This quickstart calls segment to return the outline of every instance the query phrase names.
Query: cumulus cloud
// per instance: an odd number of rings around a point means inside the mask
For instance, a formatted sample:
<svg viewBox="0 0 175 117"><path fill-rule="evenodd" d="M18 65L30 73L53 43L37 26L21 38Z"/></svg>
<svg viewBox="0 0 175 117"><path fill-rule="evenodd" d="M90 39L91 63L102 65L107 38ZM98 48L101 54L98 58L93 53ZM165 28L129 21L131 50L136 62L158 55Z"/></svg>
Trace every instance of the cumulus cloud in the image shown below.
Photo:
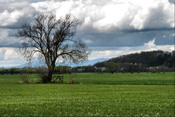
<svg viewBox="0 0 175 117"><path fill-rule="evenodd" d="M20 23L32 18L36 12L52 13L56 14L58 18L65 15L66 13L70 13L82 21L78 31L92 31L92 29L101 32L106 32L120 30L134 30L132 29L139 30L153 28L174 28L173 15L173 11L174 5L167 0L133 0L135 1L127 0L54 0L39 2L40 0L38 2L30 4L31 3L27 2L31 0L11 0L11 2L1 2L0 7L0 16L1 14L0 22L0 26L6 26Z"/></svg>
<svg viewBox="0 0 175 117"><path fill-rule="evenodd" d="M80 24L77 33L77 37L82 39L87 42L88 46L114 46L112 47L119 46L140 46L154 37L158 38L155 43L164 44L162 43L169 44L173 42L172 38L168 37L162 39L163 33L169 33L173 30L174 24L173 17L174 5L167 0L133 0L135 1L129 0L57 0L57 1L54 0L50 1L46 1L37 3L33 3L32 6L38 11L46 13L52 13L56 14L58 18L65 15L66 13L70 13L80 20Z"/></svg>
<svg viewBox="0 0 175 117"><path fill-rule="evenodd" d="M0 56L1 54L0 59L0 67L7 67L21 65L21 63L25 63L25 61L20 57L22 56L18 54L14 48L0 48Z"/></svg>
<svg viewBox="0 0 175 117"><path fill-rule="evenodd" d="M75 0L68 0L64 1L44 1L46 2L33 3L32 5L36 10L44 12L51 12L55 13L58 17L65 15L66 13L70 13L77 17L79 19L81 19L82 23L79 28L79 31L89 30L90 32L93 29L100 32L104 32L120 30L133 30L131 29L139 30L153 28L172 28L174 27L173 16L173 9L174 5L172 4L167 0L134 0L135 1L127 0Z"/></svg>
<svg viewBox="0 0 175 117"><path fill-rule="evenodd" d="M19 44L19 40L17 40L16 35L18 29L25 23L29 23L33 21L34 17L37 13L33 7L26 1L18 0L14 1L10 0L8 1L0 2L0 36L0 47L17 47Z"/></svg>
<svg viewBox="0 0 175 117"><path fill-rule="evenodd" d="M31 5L26 1L13 1L9 2L1 2L0 7L0 26L6 28L6 27L9 28L13 28L11 29L15 28L20 27L23 23L30 22L32 21L35 14L37 13L33 7L31 7Z"/></svg>
<svg viewBox="0 0 175 117"><path fill-rule="evenodd" d="M28 22L32 22L35 16L36 15L41 12L44 13L51 13L55 14L59 18L67 13L70 13L80 20L80 24L78 28L77 35L78 38L82 38L90 46L112 46L129 46L134 46L142 44L149 39L154 38L152 37L156 35L148 35L151 37L147 37L147 33L141 34L139 33L135 34L134 31L141 31L141 32L161 29L162 30L170 29L174 27L173 16L173 11L174 5L167 0L145 0L147 1L139 0L133 0L135 1L127 0L53 0L43 1L39 0L35 3L28 3L32 0L9 0L11 1L1 2L0 7L0 28L4 29L5 28L11 29L11 30L6 38L11 38L11 42L10 47L13 41L15 46L17 42L13 39L15 34L9 34L15 32L17 28L21 27L21 24ZM0 45L8 46L2 43L1 43ZM134 32L132 34L127 32ZM167 42L172 43L170 41L168 40ZM142 41L139 41L141 37Z"/></svg>
<svg viewBox="0 0 175 117"><path fill-rule="evenodd" d="M46 14L51 13L56 14L57 18L63 16L68 13L72 14L81 21L78 27L76 38L80 38L84 40L90 49L92 49L92 53L90 59L102 58L103 57L107 58L114 57L124 54L135 52L153 50L157 50L157 49L169 51L174 49L174 35L173 28L175 27L173 18L174 12L174 0L0 0L0 54L0 65L4 65L17 64L21 61L23 61L21 56L14 53L14 48L1 48L4 47L17 47L19 44L19 40L17 40L15 35L22 23L27 23L32 22L35 16L41 12Z"/></svg>

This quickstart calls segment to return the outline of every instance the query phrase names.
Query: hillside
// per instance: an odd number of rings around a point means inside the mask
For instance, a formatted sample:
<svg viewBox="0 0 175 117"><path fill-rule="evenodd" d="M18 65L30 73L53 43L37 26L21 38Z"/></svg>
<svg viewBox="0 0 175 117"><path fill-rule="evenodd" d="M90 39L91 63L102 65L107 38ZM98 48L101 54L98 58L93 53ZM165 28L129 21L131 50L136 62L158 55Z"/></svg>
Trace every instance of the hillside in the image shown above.
<svg viewBox="0 0 175 117"><path fill-rule="evenodd" d="M108 61L101 62L94 64L94 66L99 67L104 67L107 62L114 62L122 65L123 64L138 64L143 65L148 67L165 66L169 68L172 68L175 63L175 51L171 52L167 52L159 50L157 51L149 51L145 52L135 53L130 54L121 56L107 60Z"/></svg>

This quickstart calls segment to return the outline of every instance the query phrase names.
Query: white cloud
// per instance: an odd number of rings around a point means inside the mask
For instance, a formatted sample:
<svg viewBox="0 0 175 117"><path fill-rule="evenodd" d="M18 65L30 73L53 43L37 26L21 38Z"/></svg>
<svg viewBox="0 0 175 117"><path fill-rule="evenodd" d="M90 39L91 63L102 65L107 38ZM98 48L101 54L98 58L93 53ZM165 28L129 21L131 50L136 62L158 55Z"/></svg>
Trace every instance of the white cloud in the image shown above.
<svg viewBox="0 0 175 117"><path fill-rule="evenodd" d="M175 35L175 33L171 34L170 36L174 37Z"/></svg>
<svg viewBox="0 0 175 117"><path fill-rule="evenodd" d="M0 59L0 67L7 67L20 65L26 62L22 59L21 55L20 55L16 52L16 48L0 48L0 56L1 54Z"/></svg>
<svg viewBox="0 0 175 117"><path fill-rule="evenodd" d="M170 28L174 27L173 15L173 11L174 5L166 0L133 0L135 1L129 0L70 0L60 1L62 0L56 1L52 0L48 1L38 2L30 4L26 1L19 0L8 2L2 2L0 5L0 26L4 26L11 25L18 22L23 20L30 19L36 12L53 13L57 15L57 17L64 16L67 12L72 14L82 21L82 23L79 28L79 31L83 31L89 29L90 32L93 29L97 31L104 32L119 30L137 29L138 30L146 28Z"/></svg>
<svg viewBox="0 0 175 117"><path fill-rule="evenodd" d="M1 26L5 26L10 25L16 23L21 16L23 16L23 13L18 10L13 10L15 11L10 12L6 10L4 12L0 13L0 17L1 15L0 20L0 24Z"/></svg>
<svg viewBox="0 0 175 117"><path fill-rule="evenodd" d="M5 55L4 58L6 60L13 59L17 59L19 56L15 51L14 49L6 49Z"/></svg>
<svg viewBox="0 0 175 117"><path fill-rule="evenodd" d="M103 50L101 51L92 51L92 53L89 58L91 60L101 58L109 58L116 57L123 54L123 51L119 50ZM103 47L103 49L104 49L104 48ZM125 50L125 52L126 52L126 51Z"/></svg>
<svg viewBox="0 0 175 117"><path fill-rule="evenodd" d="M163 35L163 38L166 38L166 35Z"/></svg>
<svg viewBox="0 0 175 117"><path fill-rule="evenodd" d="M0 2L0 26L3 27L1 26L5 27L9 27L9 26L13 28L19 27L23 24L22 23L26 22L30 22L33 18L37 11L35 11L33 7L26 1L12 1L10 2Z"/></svg>
<svg viewBox="0 0 175 117"><path fill-rule="evenodd" d="M86 44L90 44L94 42L91 40L85 40L85 41Z"/></svg>
<svg viewBox="0 0 175 117"><path fill-rule="evenodd" d="M149 42L144 44L144 47L149 47L147 48L152 47L156 47L155 43L155 39L157 38L153 38L153 40L149 41Z"/></svg>
<svg viewBox="0 0 175 117"><path fill-rule="evenodd" d="M82 30L87 30L88 28L100 31L101 32L106 32L114 30L121 30L136 29L138 30L146 28L170 28L174 27L173 16L173 11L174 5L169 2L168 1L168 0L135 0L134 1L130 0L102 0L104 1L98 0L68 0L64 1L58 1L56 2L52 1L48 1L36 3L31 4L36 10L44 12L51 12L56 13L57 17L63 16L67 13L70 13L74 15L79 19L82 21L82 25L80 26L79 30L84 31Z"/></svg>

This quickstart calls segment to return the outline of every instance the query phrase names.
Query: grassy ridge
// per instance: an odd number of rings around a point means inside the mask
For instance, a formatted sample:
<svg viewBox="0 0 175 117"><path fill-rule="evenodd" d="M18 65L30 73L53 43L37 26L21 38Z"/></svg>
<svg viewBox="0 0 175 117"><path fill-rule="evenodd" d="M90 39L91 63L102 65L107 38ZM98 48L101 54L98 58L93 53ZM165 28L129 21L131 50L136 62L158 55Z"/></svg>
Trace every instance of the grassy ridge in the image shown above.
<svg viewBox="0 0 175 117"><path fill-rule="evenodd" d="M48 116L93 116L157 116L155 117L163 116L167 116L171 117L174 116L174 86L158 85L76 85L66 84L68 85L46 84L27 84L29 85L21 84L22 85L16 84L11 85L5 84L0 86L0 115L3 116Z"/></svg>

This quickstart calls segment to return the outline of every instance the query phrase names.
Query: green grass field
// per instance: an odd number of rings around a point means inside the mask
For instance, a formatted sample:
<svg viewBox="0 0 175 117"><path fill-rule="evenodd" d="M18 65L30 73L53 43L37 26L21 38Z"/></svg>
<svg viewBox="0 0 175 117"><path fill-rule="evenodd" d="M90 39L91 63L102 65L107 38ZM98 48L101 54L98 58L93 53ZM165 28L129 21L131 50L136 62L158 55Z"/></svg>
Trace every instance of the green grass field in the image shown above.
<svg viewBox="0 0 175 117"><path fill-rule="evenodd" d="M20 75L0 75L0 116L66 116L117 116L122 117L126 116L131 117L129 116L160 117L165 117L163 116L171 117L175 117L175 96L174 77L174 73L167 73L153 74L149 73L131 74L111 74L85 73L79 74L65 75L64 84L44 84L36 83L40 81L39 80L37 75L29 75L29 84L24 84L21 80ZM70 84L71 78L75 79L75 84Z"/></svg>
<svg viewBox="0 0 175 117"><path fill-rule="evenodd" d="M70 74L64 75L64 84L70 84L73 78L75 80L75 84L97 84L116 85L171 85L175 84L174 79L174 73L172 72L169 73L136 73L132 74L128 73L123 74L123 73L112 74L104 73L103 74L97 73L84 73L74 74L68 75ZM19 84L23 83L21 79L22 79L20 74L16 75L0 75L0 84ZM28 75L29 81L31 84L40 82L38 75L34 74L30 75Z"/></svg>

